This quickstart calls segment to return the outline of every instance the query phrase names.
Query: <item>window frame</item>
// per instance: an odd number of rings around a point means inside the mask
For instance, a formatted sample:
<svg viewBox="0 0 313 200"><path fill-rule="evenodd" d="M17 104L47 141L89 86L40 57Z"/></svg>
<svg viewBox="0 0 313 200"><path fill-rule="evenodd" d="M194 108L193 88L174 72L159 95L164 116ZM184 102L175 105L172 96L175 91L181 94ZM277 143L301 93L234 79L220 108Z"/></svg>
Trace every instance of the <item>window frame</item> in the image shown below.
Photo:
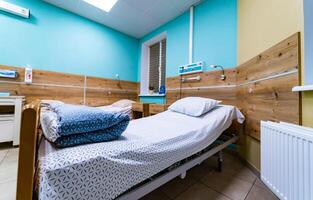
<svg viewBox="0 0 313 200"><path fill-rule="evenodd" d="M160 34L143 43L141 49L141 66L140 85L140 95L138 96L165 96L165 94L159 95L161 94L149 94L149 80L150 60L150 46L162 41L162 40L167 39L167 35L166 32L164 32ZM166 77L164 77L165 79L165 85L166 83ZM166 70L166 63L165 65L165 72Z"/></svg>
<svg viewBox="0 0 313 200"><path fill-rule="evenodd" d="M313 50L313 43L312 45L313 39L313 34L312 36L313 31L313 27L312 23L313 21L312 17L313 17L311 5L313 5L313 4L312 0L304 0L304 71L303 69L304 73L303 81L304 85L313 85L313 80L312 76L313 68L313 60L312 56Z"/></svg>

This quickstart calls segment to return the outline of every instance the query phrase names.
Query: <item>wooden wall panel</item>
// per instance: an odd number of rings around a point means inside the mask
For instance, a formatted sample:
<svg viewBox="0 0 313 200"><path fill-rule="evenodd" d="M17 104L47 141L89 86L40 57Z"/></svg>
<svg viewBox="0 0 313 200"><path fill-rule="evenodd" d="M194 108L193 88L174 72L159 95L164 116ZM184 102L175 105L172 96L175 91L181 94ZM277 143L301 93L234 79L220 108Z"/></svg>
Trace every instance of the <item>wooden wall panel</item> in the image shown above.
<svg viewBox="0 0 313 200"><path fill-rule="evenodd" d="M129 99L135 101L137 101L138 94L136 90L132 91L127 91L127 92L122 90L118 91L110 91L99 89L87 89L86 96L86 105L93 106L98 106L111 104L121 99Z"/></svg>
<svg viewBox="0 0 313 200"><path fill-rule="evenodd" d="M301 124L301 114L300 110L301 104L299 94L292 92L292 87L300 84L299 72L298 72L301 65L300 60L300 45L299 34L297 33L264 52L247 62L237 67L237 96L238 102L237 106L241 107L246 117L246 124L245 133L250 136L258 140L260 139L260 120L282 121L297 124Z"/></svg>
<svg viewBox="0 0 313 200"><path fill-rule="evenodd" d="M36 85L14 84L7 84L0 83L0 91L3 91L10 92L11 95L16 96L25 96L26 98L26 102L28 103L35 100L40 99L49 99L60 100L66 102L66 103L81 104L83 103L83 96L84 92L83 88L67 88L63 87L45 86Z"/></svg>
<svg viewBox="0 0 313 200"><path fill-rule="evenodd" d="M299 95L291 91L292 87L298 84L298 73L293 74L277 78L243 86L239 86L237 89L238 106L241 107L243 112L246 117L246 134L247 134L259 140L260 138L260 121L262 120L281 121L299 124L299 115L300 117L299 108Z"/></svg>
<svg viewBox="0 0 313 200"><path fill-rule="evenodd" d="M86 82L87 89L86 94L86 104L92 106L107 105L121 99L128 99L136 101L138 97L138 83L134 82L126 81L121 81L109 79L100 78L92 77L87 77Z"/></svg>
<svg viewBox="0 0 313 200"><path fill-rule="evenodd" d="M198 96L216 99L220 100L227 104L236 105L236 90L235 86L236 82L236 69L228 69L224 71L226 75L226 80L221 80L219 76L223 73L219 70L216 70L203 73L196 74L192 74L181 76L185 78L197 76L199 75L202 79L199 81L189 81L181 84L182 92L181 97L192 96ZM176 77L167 78L167 103L172 103L180 98L180 77L176 75Z"/></svg>
<svg viewBox="0 0 313 200"><path fill-rule="evenodd" d="M236 69L226 69L225 72L226 78L227 76L226 80L221 80L219 76L223 73L219 70L215 70L202 73L194 74L183 75L182 77L188 78L189 77L199 76L201 77L201 81L187 82L182 84L182 87L200 87L205 86L220 85L218 86L227 85L231 85L236 84ZM167 78L166 84L168 89L172 89L179 88L180 86L179 76L177 76L173 77Z"/></svg>
<svg viewBox="0 0 313 200"><path fill-rule="evenodd" d="M50 84L64 86L76 86L83 87L84 85L84 76L80 75L69 74L65 73L54 72L41 70L33 70L33 83L40 84Z"/></svg>
<svg viewBox="0 0 313 200"><path fill-rule="evenodd" d="M10 92L11 95L16 95L25 96L27 102L39 99L53 99L75 104L86 104L94 106L101 105L106 105L121 99L128 98L133 100L137 100L137 95L138 83L127 81L120 81L109 79L90 77L86 77L86 85L85 82L85 76L40 70L33 70L33 83L28 85L24 84L24 68L17 67L3 66L0 65L0 69L11 69L16 70L19 74L17 79L0 78L0 92Z"/></svg>
<svg viewBox="0 0 313 200"><path fill-rule="evenodd" d="M236 105L237 100L236 99L236 90L235 86L230 88L220 88L206 89L182 90L182 93L181 98L191 96L196 96L209 98L216 99L221 101L225 104ZM170 104L174 102L179 99L180 99L180 92L175 90L176 91L168 91L167 94L167 103Z"/></svg>
<svg viewBox="0 0 313 200"><path fill-rule="evenodd" d="M126 81L122 81L109 79L93 77L87 77L86 83L87 85L87 87L94 88L107 88L121 90L137 90L138 84L137 82Z"/></svg>
<svg viewBox="0 0 313 200"><path fill-rule="evenodd" d="M290 37L271 48L262 53L243 64L237 67L237 81L240 83L247 81L250 81L270 76L300 68L300 36L298 32Z"/></svg>

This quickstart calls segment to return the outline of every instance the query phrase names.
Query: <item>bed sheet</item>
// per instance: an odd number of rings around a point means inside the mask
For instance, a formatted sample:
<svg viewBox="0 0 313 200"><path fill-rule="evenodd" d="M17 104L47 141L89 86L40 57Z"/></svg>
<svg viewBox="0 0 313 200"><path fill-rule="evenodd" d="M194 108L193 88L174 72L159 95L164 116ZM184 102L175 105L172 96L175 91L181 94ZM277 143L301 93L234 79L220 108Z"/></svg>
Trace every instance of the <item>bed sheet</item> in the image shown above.
<svg viewBox="0 0 313 200"><path fill-rule="evenodd" d="M47 200L52 199L113 199L134 186L167 168L173 164L202 150L214 142L231 124L234 119L241 123L244 121L244 117L238 109L232 106L221 105L214 109L208 113L200 117L193 117L170 111L166 111L162 113L149 117L131 121L128 127L121 138L115 141L84 145L65 149L55 149L47 142L43 142L40 147L39 162L38 185L39 199Z"/></svg>

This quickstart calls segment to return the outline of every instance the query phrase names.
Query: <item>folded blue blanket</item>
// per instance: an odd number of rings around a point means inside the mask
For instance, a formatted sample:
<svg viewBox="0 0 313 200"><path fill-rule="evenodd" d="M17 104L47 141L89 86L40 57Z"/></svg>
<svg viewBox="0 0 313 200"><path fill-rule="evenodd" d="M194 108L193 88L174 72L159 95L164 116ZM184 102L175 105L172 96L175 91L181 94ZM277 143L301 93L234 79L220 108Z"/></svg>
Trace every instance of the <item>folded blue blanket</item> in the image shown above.
<svg viewBox="0 0 313 200"><path fill-rule="evenodd" d="M64 136L58 138L54 143L54 145L60 148L62 148L85 144L93 143L110 141L118 139L125 130L128 125L129 121L124 120L118 124L110 127L104 130L95 131L87 133L83 133L79 134Z"/></svg>
<svg viewBox="0 0 313 200"><path fill-rule="evenodd" d="M106 112L100 109L96 108L78 105L62 104L55 104L51 103L50 108L58 115L58 127L57 131L60 136L75 135L81 133L86 133L95 131L104 130L125 121L128 125L129 120L129 116L121 113L114 113Z"/></svg>
<svg viewBox="0 0 313 200"><path fill-rule="evenodd" d="M114 113L106 112L100 109L91 107L74 105L65 104L51 103L49 107L56 115L55 121L57 122L56 131L57 139L52 141L56 146L61 148L73 146L90 143L109 141L117 139L125 130L129 123L130 119L128 115L121 113Z"/></svg>

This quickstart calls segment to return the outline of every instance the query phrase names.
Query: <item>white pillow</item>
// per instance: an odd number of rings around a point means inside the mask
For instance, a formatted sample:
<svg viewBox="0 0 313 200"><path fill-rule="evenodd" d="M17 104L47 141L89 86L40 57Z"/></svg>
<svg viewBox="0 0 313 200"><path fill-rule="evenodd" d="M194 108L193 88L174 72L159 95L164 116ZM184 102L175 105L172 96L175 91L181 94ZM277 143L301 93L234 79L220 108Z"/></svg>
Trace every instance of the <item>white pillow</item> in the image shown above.
<svg viewBox="0 0 313 200"><path fill-rule="evenodd" d="M217 105L221 102L213 99L198 97L187 97L179 100L178 100L171 105L168 109L172 111L177 112L188 115L197 117L202 115L208 112L217 106Z"/></svg>
<svg viewBox="0 0 313 200"><path fill-rule="evenodd" d="M125 99L121 99L123 100L120 100L112 104L113 107L118 107L123 108L132 106L133 105L131 104L136 102L131 100Z"/></svg>

